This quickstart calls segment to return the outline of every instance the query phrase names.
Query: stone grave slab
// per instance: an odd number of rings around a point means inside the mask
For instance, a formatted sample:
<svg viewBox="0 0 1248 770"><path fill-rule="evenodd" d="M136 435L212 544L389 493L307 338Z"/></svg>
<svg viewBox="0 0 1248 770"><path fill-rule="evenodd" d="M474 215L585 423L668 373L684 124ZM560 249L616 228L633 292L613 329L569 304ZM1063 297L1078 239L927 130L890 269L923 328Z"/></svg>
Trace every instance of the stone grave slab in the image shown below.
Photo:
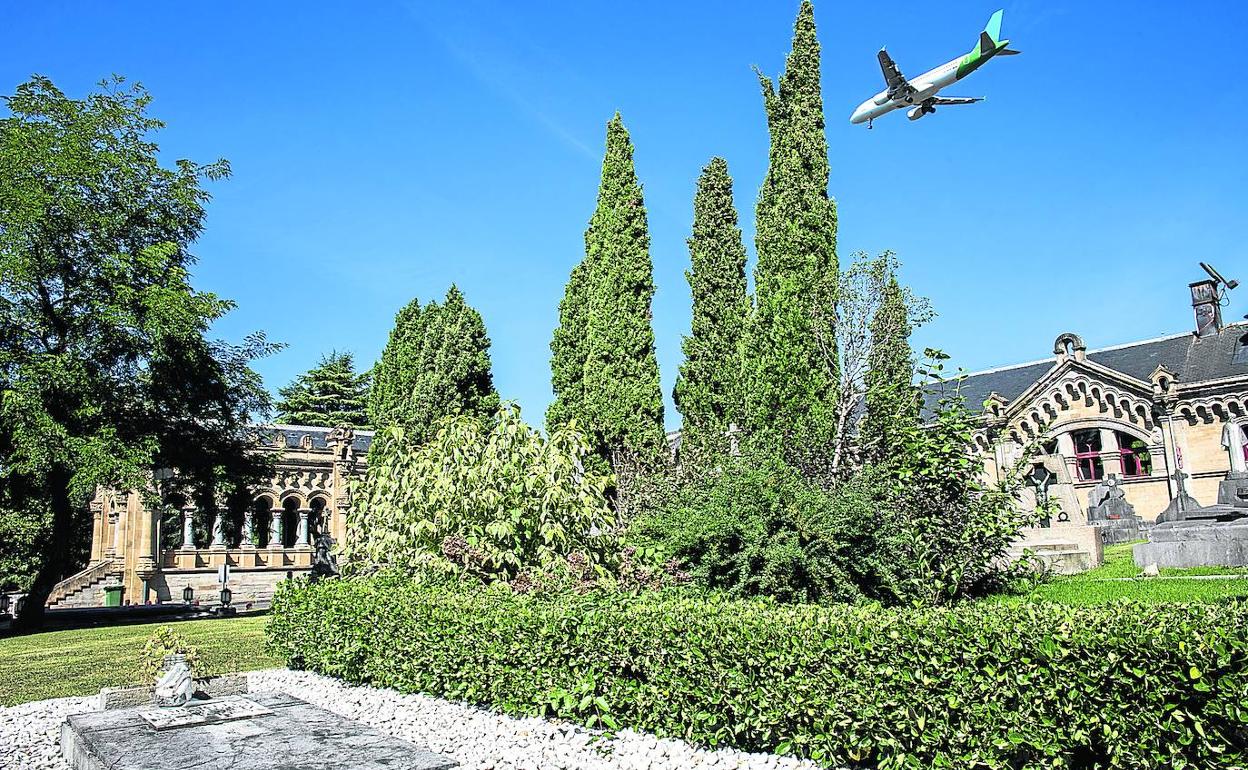
<svg viewBox="0 0 1248 770"><path fill-rule="evenodd" d="M285 694L259 694L190 702L184 707L163 709L155 707L129 708L70 716L62 726L60 737L63 756L73 770L173 770L193 767L197 770L448 770L458 765L455 761Z"/></svg>

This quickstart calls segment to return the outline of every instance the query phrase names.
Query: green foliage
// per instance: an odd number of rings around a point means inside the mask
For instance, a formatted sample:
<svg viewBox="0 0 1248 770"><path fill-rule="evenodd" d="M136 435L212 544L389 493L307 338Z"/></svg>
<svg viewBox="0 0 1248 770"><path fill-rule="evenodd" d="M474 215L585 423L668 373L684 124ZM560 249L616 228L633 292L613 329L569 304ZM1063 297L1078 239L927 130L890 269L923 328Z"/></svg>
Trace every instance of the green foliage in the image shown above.
<svg viewBox="0 0 1248 770"><path fill-rule="evenodd" d="M450 415L489 417L498 408L499 400L493 384L489 353L490 341L481 315L466 303L461 292L453 284L442 304L432 301L423 306L415 299L397 314L394 328L373 373L373 384L369 399L368 417L375 428L399 425L416 441L426 441L434 435L439 420Z"/></svg>
<svg viewBox="0 0 1248 770"><path fill-rule="evenodd" d="M687 567L692 578L704 588L720 590L733 597L769 596L784 602L813 602L849 600L860 594L843 567L850 559L837 540L835 511L832 497L782 460L764 456L727 459L720 468L684 485L666 505L639 518L630 529L629 539Z"/></svg>
<svg viewBox="0 0 1248 770"><path fill-rule="evenodd" d="M142 681L148 683L154 682L158 675L166 655L179 654L184 655L193 675L204 676L196 668L200 658L199 650L182 635L169 626L161 626L148 638L143 647L141 662L141 671Z"/></svg>
<svg viewBox="0 0 1248 770"><path fill-rule="evenodd" d="M276 405L279 421L290 424L329 427L350 426L356 428L368 428L367 410L370 378L368 373L358 374L354 371L354 361L351 353L334 353L322 357L318 365L298 377L287 386L279 390L280 400Z"/></svg>
<svg viewBox="0 0 1248 770"><path fill-rule="evenodd" d="M589 723L625 727L703 743L808 756L827 767L918 768L1233 768L1247 761L1248 604L1149 606L1127 603L1090 607L969 604L953 609L887 610L876 607L793 605L704 597L594 593L535 599L499 589L452 590L387 580L348 580L279 588L268 633L271 651L317 672L357 682L482 704L513 715L546 715Z"/></svg>
<svg viewBox="0 0 1248 770"><path fill-rule="evenodd" d="M756 442L783 453L786 458L809 472L822 473L836 433L839 364L835 331L838 272L835 205L828 195L829 171L820 81L820 54L811 2L803 0L795 25L793 42L778 89L760 74L771 142L768 169L759 197L756 214L755 310L748 349L749 391L749 427Z"/></svg>
<svg viewBox="0 0 1248 770"><path fill-rule="evenodd" d="M523 421L517 407L507 403L489 420L462 415L443 419L429 442L419 441L400 425L379 431L370 450L368 469L347 519L346 558L353 570L395 567L413 574L464 573L488 580L511 580L525 570L555 568L566 555L578 552L598 566L616 553L615 521L603 493L610 479L584 470L584 462L590 451L584 437L571 427L556 430L546 439Z"/></svg>
<svg viewBox="0 0 1248 770"><path fill-rule="evenodd" d="M733 201L732 181L726 161L716 156L703 170L695 196L693 233L688 242L692 266L686 274L692 293L691 333L682 342L683 359L673 396L682 418L681 437L681 463L700 462L699 457L714 458L728 455L731 448L728 432L732 426L745 428L743 370L744 337L752 305L747 295L745 268L746 254Z"/></svg>
<svg viewBox="0 0 1248 770"><path fill-rule="evenodd" d="M662 398L651 317L654 287L646 211L633 160L633 145L618 113L607 125L607 141L597 205L585 235L586 256L573 272L560 311L561 323L552 341L552 383L557 397L547 416L551 428L575 421L587 433L596 453L618 473L657 468L666 450Z"/></svg>
<svg viewBox="0 0 1248 770"><path fill-rule="evenodd" d="M890 276L884 286L882 299L871 321L870 330L871 344L865 381L865 411L859 426L859 447L863 456L872 462L884 462L900 453L906 436L919 422L919 394L914 384L915 364L909 341L911 329L905 295L895 276Z"/></svg>
<svg viewBox="0 0 1248 770"><path fill-rule="evenodd" d="M158 146L149 137L163 125L147 114L149 95L114 78L84 100L69 99L46 78L35 77L6 99L9 115L0 120L0 393L0 484L37 503L47 514L34 543L40 561L24 623L37 622L45 596L57 580L76 570L86 499L99 483L156 494L148 475L155 466L179 471L170 484L194 485L210 498L216 485L243 486L265 473L263 460L246 452L249 440L244 428L251 413L265 413L269 399L248 361L275 349L257 334L238 347L205 339L211 324L232 308L232 303L190 286L191 245L201 232L208 194L201 183L229 175L225 161L203 166L181 159L173 169L160 166Z"/></svg>

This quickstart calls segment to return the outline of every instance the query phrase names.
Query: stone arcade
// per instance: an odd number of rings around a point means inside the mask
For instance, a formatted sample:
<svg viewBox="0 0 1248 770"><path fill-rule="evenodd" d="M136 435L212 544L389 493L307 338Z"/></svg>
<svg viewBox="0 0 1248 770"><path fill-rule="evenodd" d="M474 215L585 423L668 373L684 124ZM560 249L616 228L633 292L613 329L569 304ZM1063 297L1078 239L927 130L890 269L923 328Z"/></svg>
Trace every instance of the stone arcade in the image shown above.
<svg viewBox="0 0 1248 770"><path fill-rule="evenodd" d="M106 588L120 586L123 604L180 602L188 586L194 598L214 604L219 591L218 568L229 564L234 604L269 600L277 583L290 576L308 573L312 566L317 535L327 533L340 544L345 539L345 518L350 502L347 481L363 474L372 431L272 424L259 429L257 451L276 453L275 473L268 483L254 490L251 505L238 516L208 516L191 505L179 505L163 513L147 509L139 493L100 489L91 504L93 523L90 561L84 570L58 584L49 598L49 607L104 606ZM196 541L196 530L212 534Z"/></svg>

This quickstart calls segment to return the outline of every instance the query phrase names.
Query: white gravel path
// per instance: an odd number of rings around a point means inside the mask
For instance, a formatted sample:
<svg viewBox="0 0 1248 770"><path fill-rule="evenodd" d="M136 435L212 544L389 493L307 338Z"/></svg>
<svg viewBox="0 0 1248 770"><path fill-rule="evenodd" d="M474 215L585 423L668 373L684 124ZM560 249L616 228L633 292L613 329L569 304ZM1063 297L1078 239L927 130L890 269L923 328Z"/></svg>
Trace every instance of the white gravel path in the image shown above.
<svg viewBox="0 0 1248 770"><path fill-rule="evenodd" d="M729 749L710 751L676 740L660 739L626 729L609 738L579 726L535 718L517 719L455 702L370 687L357 687L311 673L276 669L249 673L251 692L286 692L326 709L370 725L386 733L454 758L464 770L674 770L688 768L759 770L816 769L815 764L766 754L749 754ZM59 754L59 726L67 715L92 710L89 698L66 698L0 708L0 770L67 770Z"/></svg>

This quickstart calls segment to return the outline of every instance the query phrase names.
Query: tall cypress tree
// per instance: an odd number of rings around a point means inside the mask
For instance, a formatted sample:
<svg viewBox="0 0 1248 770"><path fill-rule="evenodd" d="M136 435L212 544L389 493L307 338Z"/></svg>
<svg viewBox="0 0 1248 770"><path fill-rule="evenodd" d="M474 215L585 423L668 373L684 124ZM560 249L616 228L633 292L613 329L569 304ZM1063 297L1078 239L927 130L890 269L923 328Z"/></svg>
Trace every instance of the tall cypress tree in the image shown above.
<svg viewBox="0 0 1248 770"><path fill-rule="evenodd" d="M674 390L675 403L682 416L681 446L683 457L695 459L728 451L730 426L744 427L743 346L750 308L745 275L746 253L733 200L733 185L725 159L716 157L704 168L695 193L693 233L688 242L692 269L686 273L692 296L691 334L683 339L684 360Z"/></svg>
<svg viewBox="0 0 1248 770"><path fill-rule="evenodd" d="M625 465L631 470L654 468L661 460L665 446L662 399L651 315L651 302L655 290L649 248L648 227L642 191L635 172L632 143L618 112L607 125L607 144L596 208L585 235L586 255L572 273L560 309L560 324L552 340L552 382L556 397L546 416L551 429L575 418L595 446L595 452L619 471Z"/></svg>
<svg viewBox="0 0 1248 770"><path fill-rule="evenodd" d="M905 296L896 278L892 276L885 286L880 304L873 317L870 326L871 345L865 382L865 412L859 428L859 444L864 460L880 462L896 456L907 434L918 423L918 392L914 385L914 358L909 342L911 328Z"/></svg>
<svg viewBox="0 0 1248 770"><path fill-rule="evenodd" d="M388 342L374 370L374 384L369 404L369 417L375 427L397 424L404 426L422 441L432 437L438 420L451 414L468 414L486 417L494 414L500 401L493 385L489 349L490 343L482 316L468 304L457 287L451 286L442 304L432 301L423 306L415 299L399 312Z"/></svg>
<svg viewBox="0 0 1248 770"><path fill-rule="evenodd" d="M835 203L828 197L829 170L820 83L820 54L811 2L803 0L795 25L792 48L777 90L770 79L759 74L770 133L769 168L759 196L756 214L756 305L749 349L749 424L753 435L805 467L817 466L831 445L835 432L838 368L835 334L835 310L837 275Z"/></svg>
<svg viewBox="0 0 1248 770"><path fill-rule="evenodd" d="M280 401L275 405L281 422L303 425L333 427L347 425L357 428L368 428L367 407L369 383L368 373L356 374L352 353L338 353L336 351L322 357L318 365L298 377L289 385L279 390Z"/></svg>
<svg viewBox="0 0 1248 770"><path fill-rule="evenodd" d="M547 430L551 432L575 419L582 424L584 420L584 375L587 347L585 338L589 311L589 266L584 259L573 268L559 307L559 324L554 332L550 346L552 355L551 359L553 399L547 410L546 417Z"/></svg>

